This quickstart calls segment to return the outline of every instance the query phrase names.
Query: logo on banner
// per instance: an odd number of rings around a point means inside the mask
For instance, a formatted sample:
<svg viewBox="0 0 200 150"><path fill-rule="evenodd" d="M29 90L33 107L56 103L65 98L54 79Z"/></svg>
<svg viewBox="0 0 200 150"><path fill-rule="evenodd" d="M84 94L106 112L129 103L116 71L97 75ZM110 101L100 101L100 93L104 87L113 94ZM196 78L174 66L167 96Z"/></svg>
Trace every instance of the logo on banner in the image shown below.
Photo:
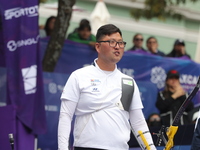
<svg viewBox="0 0 200 150"><path fill-rule="evenodd" d="M23 68L22 71L21 69L23 78L24 86L25 94L32 94L36 92L36 85L37 69L37 65L32 65L32 66L25 68Z"/></svg>
<svg viewBox="0 0 200 150"><path fill-rule="evenodd" d="M48 88L50 93L52 94L56 94L57 92L62 93L64 86L63 85L59 85L53 82L52 82L48 84Z"/></svg>
<svg viewBox="0 0 200 150"><path fill-rule="evenodd" d="M159 89L163 88L165 86L165 82L164 82L166 78L166 74L165 70L161 67L156 67L158 66L155 67L151 69L151 79L150 79L152 83L156 84Z"/></svg>
<svg viewBox="0 0 200 150"><path fill-rule="evenodd" d="M118 70L119 70L123 73L134 78L134 74L133 76L134 72L134 69L124 68L118 68Z"/></svg>
<svg viewBox="0 0 200 150"><path fill-rule="evenodd" d="M180 78L180 83L182 84L186 84L194 86L197 82L198 78L198 76L194 76L189 74L182 74Z"/></svg>
<svg viewBox="0 0 200 150"><path fill-rule="evenodd" d="M180 79L180 83L181 83L183 88L187 91L192 91L194 87L197 82L198 78L198 76L195 76L187 74L181 74Z"/></svg>
<svg viewBox="0 0 200 150"><path fill-rule="evenodd" d="M5 9L4 17L5 15L5 20L9 20L13 18L18 18L24 16L33 17L38 16L38 5L33 6L24 8L18 7L6 10Z"/></svg>
<svg viewBox="0 0 200 150"><path fill-rule="evenodd" d="M30 38L23 40L19 40L17 41L11 40L7 42L7 47L9 50L10 51L14 51L19 47L31 45L36 44L38 43L40 35L39 37L39 35L35 38Z"/></svg>

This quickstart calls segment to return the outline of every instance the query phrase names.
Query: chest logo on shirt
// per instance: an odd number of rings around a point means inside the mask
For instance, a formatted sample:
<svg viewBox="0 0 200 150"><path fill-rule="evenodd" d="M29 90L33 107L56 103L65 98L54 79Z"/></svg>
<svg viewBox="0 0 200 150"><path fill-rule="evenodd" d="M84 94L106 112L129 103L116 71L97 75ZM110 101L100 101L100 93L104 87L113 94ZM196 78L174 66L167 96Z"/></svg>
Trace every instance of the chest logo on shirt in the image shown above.
<svg viewBox="0 0 200 150"><path fill-rule="evenodd" d="M94 88L93 87L92 92L99 92L99 89L98 88Z"/></svg>
<svg viewBox="0 0 200 150"><path fill-rule="evenodd" d="M90 82L91 80L91 85L94 86L96 86L100 84L102 82L98 79L91 79Z"/></svg>
<svg viewBox="0 0 200 150"><path fill-rule="evenodd" d="M128 86L133 86L133 82L130 80L123 79L123 84L130 85Z"/></svg>

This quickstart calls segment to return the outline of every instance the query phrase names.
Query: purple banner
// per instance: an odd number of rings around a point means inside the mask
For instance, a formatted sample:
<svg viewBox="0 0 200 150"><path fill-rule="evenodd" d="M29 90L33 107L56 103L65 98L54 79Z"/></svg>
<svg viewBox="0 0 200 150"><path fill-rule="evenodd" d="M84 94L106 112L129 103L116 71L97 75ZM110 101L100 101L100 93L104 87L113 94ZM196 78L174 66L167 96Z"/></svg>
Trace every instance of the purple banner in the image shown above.
<svg viewBox="0 0 200 150"><path fill-rule="evenodd" d="M1 8L1 23L2 21L0 36L3 41L0 46L4 50L0 52L4 54L5 63L5 67L7 68L7 104L11 104L17 107L16 114L19 120L36 134L45 132L46 126L43 89L41 61L39 50L38 15L38 0L2 0L0 10Z"/></svg>

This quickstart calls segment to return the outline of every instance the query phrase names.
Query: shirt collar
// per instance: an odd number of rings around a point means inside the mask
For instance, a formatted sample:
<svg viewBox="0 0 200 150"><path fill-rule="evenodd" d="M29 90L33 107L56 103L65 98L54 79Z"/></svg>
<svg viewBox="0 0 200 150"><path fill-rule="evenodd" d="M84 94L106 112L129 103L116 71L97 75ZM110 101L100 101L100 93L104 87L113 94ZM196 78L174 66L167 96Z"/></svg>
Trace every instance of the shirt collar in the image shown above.
<svg viewBox="0 0 200 150"><path fill-rule="evenodd" d="M96 58L93 63L93 67L94 66L99 70L104 73L105 73L104 70L100 69L97 63L98 58ZM117 68L117 64L115 64L115 68L112 72L111 74L117 71L118 69Z"/></svg>

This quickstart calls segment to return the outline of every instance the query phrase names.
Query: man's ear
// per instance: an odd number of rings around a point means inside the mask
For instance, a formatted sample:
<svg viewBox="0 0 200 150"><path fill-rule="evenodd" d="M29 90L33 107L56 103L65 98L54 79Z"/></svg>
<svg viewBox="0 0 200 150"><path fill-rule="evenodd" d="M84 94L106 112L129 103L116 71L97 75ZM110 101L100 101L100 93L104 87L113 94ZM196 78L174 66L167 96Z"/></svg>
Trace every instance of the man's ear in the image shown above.
<svg viewBox="0 0 200 150"><path fill-rule="evenodd" d="M99 53L100 47L100 43L96 42L95 44L95 48L98 53Z"/></svg>

